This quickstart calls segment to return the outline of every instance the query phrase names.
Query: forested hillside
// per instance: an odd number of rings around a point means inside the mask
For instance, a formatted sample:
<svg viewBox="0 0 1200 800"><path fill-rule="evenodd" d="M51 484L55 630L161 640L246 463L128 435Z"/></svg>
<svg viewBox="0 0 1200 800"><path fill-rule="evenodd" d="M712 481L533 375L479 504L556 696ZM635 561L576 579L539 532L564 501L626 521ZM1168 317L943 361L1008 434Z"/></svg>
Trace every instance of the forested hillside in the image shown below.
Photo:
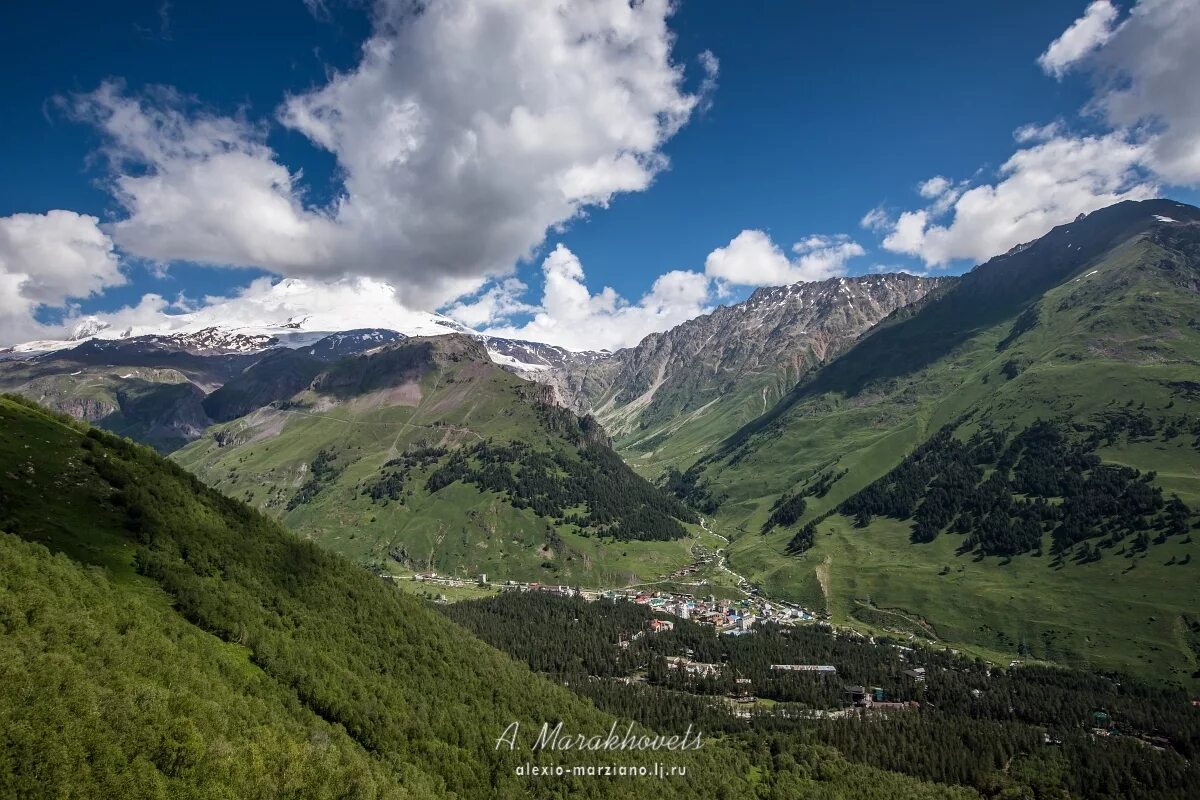
<svg viewBox="0 0 1200 800"><path fill-rule="evenodd" d="M498 368L476 339L454 336L409 339L360 356L337 360L313 375L305 372L314 361L306 353L266 360L209 398L254 396L254 411L213 429L173 457L211 485L278 517L294 531L383 571L430 570L471 578L482 572L499 577L558 583L622 583L672 570L688 561L688 528L698 517L684 503L641 478L615 454L604 431L593 421L551 404L548 391Z"/></svg>
<svg viewBox="0 0 1200 800"><path fill-rule="evenodd" d="M639 635L656 615L651 609L631 603L588 602L533 592L454 604L445 612L491 643L590 697L602 708L658 727L693 721L760 748L789 748L804 743L836 746L856 762L905 772L925 779L968 786L995 797L1077 797L1095 800L1165 800L1190 796L1200 784L1200 716L1181 689L1163 689L1123 676L1036 666L1001 668L940 649L910 647L895 639L868 640L819 626L783 627L765 623L749 636L718 635L712 628L676 618L670 631ZM875 691L885 704L849 711L848 685ZM666 660L685 656L691 661L719 667L715 674L689 675ZM773 669L771 665L826 665L836 673Z"/></svg>
<svg viewBox="0 0 1200 800"><path fill-rule="evenodd" d="M1197 511L1200 507L1200 392L1200 210L1160 199L1099 210L976 268L945 293L883 323L842 356L799 383L784 400L671 482L677 494L696 507L714 508L721 531L734 536L730 562L769 592L827 610L839 621L965 646L996 661L1034 657L1063 663L1103 665L1195 686L1200 679Z"/></svg>
<svg viewBox="0 0 1200 800"><path fill-rule="evenodd" d="M886 772L854 770L832 751L797 745L786 760L732 741L677 755L687 779L522 778L514 770L527 760L567 764L596 763L596 757L570 751L542 755L493 747L509 722L563 721L572 730L607 732L613 718L484 644L437 613L342 558L296 538L267 517L214 491L147 449L6 396L0 407L0 650L0 795L30 797L643 797L964 797L968 794ZM603 755L608 762L647 763L644 754Z"/></svg>

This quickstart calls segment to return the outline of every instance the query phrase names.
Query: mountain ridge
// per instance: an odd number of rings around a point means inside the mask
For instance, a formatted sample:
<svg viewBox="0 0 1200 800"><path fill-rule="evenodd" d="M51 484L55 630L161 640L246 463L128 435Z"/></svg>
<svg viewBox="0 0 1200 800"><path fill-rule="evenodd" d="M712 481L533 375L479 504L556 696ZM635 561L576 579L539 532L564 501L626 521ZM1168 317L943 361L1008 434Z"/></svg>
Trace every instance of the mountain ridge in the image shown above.
<svg viewBox="0 0 1200 800"><path fill-rule="evenodd" d="M768 592L828 609L835 620L877 631L897 630L976 650L995 660L1031 657L1125 669L1186 684L1200 677L1200 649L1190 636L1189 607L1197 605L1195 513L1200 506L1200 463L1192 421L1200 418L1196 391L1200 367L1200 210L1167 200L1120 204L1094 213L979 267L949 289L877 326L846 352L802 380L780 402L693 463L679 489L720 503L714 523L731 532L730 564ZM1034 478L1063 473L1069 481Z"/></svg>
<svg viewBox="0 0 1200 800"><path fill-rule="evenodd" d="M811 369L841 352L866 331L893 314L954 283L955 278L926 278L899 272L759 288L743 303L722 307L665 331L648 335L637 346L530 374L529 378L551 384L563 404L579 412L593 414L607 427L630 462L650 475L660 474L669 466L684 468L699 454L771 406Z"/></svg>
<svg viewBox="0 0 1200 800"><path fill-rule="evenodd" d="M677 499L640 478L610 449L608 436L594 421L552 404L549 390L493 364L482 340L459 334L433 337L413 337L324 365L302 362L309 371L258 385L266 389L229 413L246 412L205 432L200 438L173 454L174 459L214 486L284 520L294 530L382 571L400 568L471 576L484 573L535 581L604 580L621 583L687 562L694 514ZM265 362L245 374L273 367Z"/></svg>

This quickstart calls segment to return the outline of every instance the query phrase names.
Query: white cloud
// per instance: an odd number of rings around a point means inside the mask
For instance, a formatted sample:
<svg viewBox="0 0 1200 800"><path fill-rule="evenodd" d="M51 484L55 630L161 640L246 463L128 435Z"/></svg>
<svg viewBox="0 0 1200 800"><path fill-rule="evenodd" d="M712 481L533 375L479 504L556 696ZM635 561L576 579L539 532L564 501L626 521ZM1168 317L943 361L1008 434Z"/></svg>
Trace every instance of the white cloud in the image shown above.
<svg viewBox="0 0 1200 800"><path fill-rule="evenodd" d="M725 246L714 249L706 258L705 272L708 276L740 285L779 285L794 282L789 280L792 270L792 264L780 248L761 230L748 229L741 232Z"/></svg>
<svg viewBox="0 0 1200 800"><path fill-rule="evenodd" d="M996 184L976 186L962 193L952 205L953 218L945 223L935 223L936 214L929 210L906 211L900 215L882 245L889 251L918 256L929 266L942 266L955 259L983 260L1044 234L1048 230L1079 215L1127 199L1143 199L1155 196L1159 186L1145 180L1137 168L1144 151L1115 133L1102 137L1056 138L1016 152L999 170L1001 179Z"/></svg>
<svg viewBox="0 0 1200 800"><path fill-rule="evenodd" d="M793 263L794 270L802 276L800 280L820 280L837 275L844 274L846 262L853 258L864 255L866 251L862 246L843 233L833 236L813 235L793 245L792 250L798 257Z"/></svg>
<svg viewBox="0 0 1200 800"><path fill-rule="evenodd" d="M892 223L890 233L884 238L883 243L884 248L892 252L915 254L921 253L929 218L929 212L925 210L903 211L894 223Z"/></svg>
<svg viewBox="0 0 1200 800"><path fill-rule="evenodd" d="M278 163L264 142L266 130L241 119L192 110L190 101L170 89L156 88L145 99L126 96L121 83L106 82L93 92L60 101L75 118L94 124L105 136L104 152L114 172L111 188L128 215L108 227L118 245L126 252L157 261L183 260L232 265L253 265L275 270L318 271L332 258L329 240L334 224L325 216L304 209L294 176Z"/></svg>
<svg viewBox="0 0 1200 800"><path fill-rule="evenodd" d="M1098 92L1089 109L1102 115L1110 125L1131 137L1145 142L1145 165L1164 181L1173 185L1200 186L1200 93L1195 89L1200 67L1200 0L1141 0L1114 31L1108 42L1081 65L1091 70Z"/></svg>
<svg viewBox="0 0 1200 800"><path fill-rule="evenodd" d="M868 230L877 231L885 230L891 225L891 221L885 208L881 205L874 208L867 212L860 220L860 226Z"/></svg>
<svg viewBox="0 0 1200 800"><path fill-rule="evenodd" d="M1014 140L1020 144L1027 144L1033 142L1040 142L1059 137L1066 134L1065 127L1060 119L1044 125L1028 124L1018 127L1013 133Z"/></svg>
<svg viewBox="0 0 1200 800"><path fill-rule="evenodd" d="M940 215L953 206L958 199L967 189L969 182L965 181L956 184L944 176L938 175L923 182L918 185L918 192L923 198L933 201L928 212L933 215Z"/></svg>
<svg viewBox="0 0 1200 800"><path fill-rule="evenodd" d="M414 335L432 335L460 329L452 321L439 315L407 309L393 285L375 278L351 277L326 281L311 279L277 279L262 276L229 295L207 296L195 301L181 297L171 302L156 294L146 294L137 305L85 316L72 313L54 332L57 339L69 334L80 323L87 322L89 328L102 330L101 336L145 335L195 331L215 326L252 332L277 333L289 330L304 332L327 332L369 327L394 329Z"/></svg>
<svg viewBox="0 0 1200 800"><path fill-rule="evenodd" d="M343 183L339 197L327 206L315 207L303 196L301 175L288 169L266 143L266 126L208 112L168 89L130 98L116 82L63 102L72 113L103 131L113 171L112 190L126 214L109 228L121 249L144 258L262 267L281 274L326 280L346 275L367 275L393 282L411 307L436 307L483 286L485 279L506 274L540 245L547 232L624 192L645 190L668 162L660 148L703 105L714 88L719 64L710 52L701 53L698 90L686 90L684 70L672 60L673 35L666 24L674 6L669 0L589 0L445 0L430 5L404 0L377 0L372 32L354 69L332 74L324 86L284 99L277 119L335 156ZM326 4L310 1L309 8L320 15Z"/></svg>
<svg viewBox="0 0 1200 800"><path fill-rule="evenodd" d="M526 284L515 278L508 278L493 285L476 297L462 299L446 308L445 313L450 317L469 327L478 327L496 324L507 320L515 315L535 312L537 308L525 303L520 299L528 289Z"/></svg>
<svg viewBox="0 0 1200 800"><path fill-rule="evenodd" d="M620 0L580 3L562 0L480 0L431 4L415 13L408 2L382 3L377 8L376 29L356 70L335 75L323 89L287 99L280 119L335 154L346 175L346 196L338 210L338 223L354 231L359 245L412 263L409 279L432 275L492 275L504 273L541 242L546 230L576 216L587 205L605 206L616 193L644 190L667 162L658 148L686 122L701 98L682 91L682 70L669 61L672 38L666 24L671 5L664 0L633 4ZM704 62L715 71L715 58Z"/></svg>
<svg viewBox="0 0 1200 800"><path fill-rule="evenodd" d="M0 342L8 343L43 336L49 328L34 321L34 314L40 306L61 307L70 299L87 297L108 287L124 283L110 238L99 229L97 218L63 210L54 210L44 214L17 214L0 219Z"/></svg>
<svg viewBox="0 0 1200 800"><path fill-rule="evenodd" d="M700 53L698 59L705 74L697 93L700 100L699 107L701 111L706 111L711 107L712 99L717 87L717 80L719 73L719 59L709 50L705 50Z"/></svg>
<svg viewBox="0 0 1200 800"><path fill-rule="evenodd" d="M918 192L923 198L931 199L939 197L948 191L952 184L946 177L939 175L931 178L918 185Z"/></svg>
<svg viewBox="0 0 1200 800"><path fill-rule="evenodd" d="M1052 42L1038 60L1039 64L1047 74L1060 78L1074 65L1106 43L1112 37L1112 25L1118 14L1117 8L1108 0L1096 0L1087 7L1083 16L1078 19L1060 36Z"/></svg>
<svg viewBox="0 0 1200 800"><path fill-rule="evenodd" d="M617 349L634 345L650 333L666 330L707 311L710 294L710 280L697 272L674 270L659 276L649 291L636 304L625 301L610 286L593 295L586 286L583 266L574 254L560 243L545 259L542 266L545 282L542 300L530 321L523 325L497 325L483 331L492 335L551 343L572 349Z"/></svg>
<svg viewBox="0 0 1200 800"><path fill-rule="evenodd" d="M920 257L929 266L941 266L957 259L982 260L1036 237L1082 213L1127 199L1144 199L1159 194L1163 185L1200 186L1200 94L1193 89L1200 67L1200 0L1141 0L1118 25L1115 6L1099 0L1046 50L1039 62L1048 73L1060 77L1069 69L1091 74L1096 92L1084 110L1089 121L1103 123L1107 129L1087 135L1072 134L1062 122L1018 127L1013 136L1021 147L1001 166L994 182L968 187L968 183L953 184L940 175L918 186L918 193L932 204L899 214L894 220L877 208L863 218L864 227L886 232L883 248Z"/></svg>
<svg viewBox="0 0 1200 800"><path fill-rule="evenodd" d="M844 273L846 261L866 252L861 246L844 235L830 237L815 235L793 245L794 258L790 258L761 230L748 229L741 232L727 246L716 248L706 257L705 275L734 285L753 286L775 286L823 279Z"/></svg>

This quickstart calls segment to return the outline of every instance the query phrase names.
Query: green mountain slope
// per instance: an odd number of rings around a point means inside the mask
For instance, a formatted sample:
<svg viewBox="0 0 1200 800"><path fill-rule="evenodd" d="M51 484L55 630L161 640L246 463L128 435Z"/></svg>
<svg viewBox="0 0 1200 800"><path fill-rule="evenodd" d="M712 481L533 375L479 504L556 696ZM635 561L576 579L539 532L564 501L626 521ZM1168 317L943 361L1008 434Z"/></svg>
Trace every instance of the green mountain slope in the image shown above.
<svg viewBox="0 0 1200 800"><path fill-rule="evenodd" d="M302 351L281 348L267 353L258 361L223 384L204 398L203 405L209 416L216 421L229 421L279 399L285 398L307 387L327 364L322 360Z"/></svg>
<svg viewBox="0 0 1200 800"><path fill-rule="evenodd" d="M1193 526L1200 501L1200 391L1200 210L1167 201L1148 201L1105 208L976 269L943 296L881 326L724 444L720 455L697 465L690 477L701 493L724 498L718 520L738 537L731 549L733 566L771 591L829 609L836 619L871 628L899 630L974 648L996 658L1032 657L1121 668L1175 680L1196 680L1199 594ZM922 463L901 461L940 432L946 442L924 446ZM1043 452L1031 445L1038 430L1057 439Z"/></svg>
<svg viewBox="0 0 1200 800"><path fill-rule="evenodd" d="M0 361L0 390L18 393L56 410L146 443L163 452L169 452L196 438L211 422L202 405L205 393L195 384L206 377L168 366L118 365L95 364L67 357L29 361Z"/></svg>
<svg viewBox="0 0 1200 800"><path fill-rule="evenodd" d="M220 331L214 328L191 334L155 335L115 339L89 339L64 350L46 352L26 358L14 353L0 353L0 389L22 395L50 408L149 445L166 454L197 438L215 421L228 421L303 388L330 362L403 338L399 333L376 329L360 329L328 335L299 350L275 346L276 338Z"/></svg>
<svg viewBox="0 0 1200 800"><path fill-rule="evenodd" d="M294 537L268 518L209 489L151 451L7 396L0 402L0 670L0 795L20 797L304 797L321 798L706 797L970 797L971 792L936 786L874 769L852 768L830 750L801 747L787 763L773 764L770 755L742 750L733 742L672 755L671 763L688 768L687 780L563 777L541 780L515 775L521 763L644 765L665 755L561 752L541 756L493 746L509 722L563 721L568 730L606 732L614 719L483 643L439 614L344 559Z"/></svg>
<svg viewBox="0 0 1200 800"><path fill-rule="evenodd" d="M281 388L274 396L257 394L258 399L276 402L214 429L172 457L213 486L275 515L297 533L382 570L429 570L472 577L481 573L523 580L592 585L622 583L656 577L687 562L692 543L687 526L698 520L683 504L640 478L615 455L598 426L548 403L547 389L526 382L493 365L478 340L457 335L409 340L329 365L297 393L286 379L275 383L247 378L237 384Z"/></svg>
<svg viewBox="0 0 1200 800"><path fill-rule="evenodd" d="M655 479L671 468L681 470L775 403L810 370L843 352L866 331L890 315L952 285L954 278L926 278L903 274L881 274L759 288L745 302L720 307L665 332L648 334L637 346L606 354L586 353L567 358L556 368L531 374L534 379L555 386L558 397L572 409L594 414L613 437L618 449L639 472Z"/></svg>

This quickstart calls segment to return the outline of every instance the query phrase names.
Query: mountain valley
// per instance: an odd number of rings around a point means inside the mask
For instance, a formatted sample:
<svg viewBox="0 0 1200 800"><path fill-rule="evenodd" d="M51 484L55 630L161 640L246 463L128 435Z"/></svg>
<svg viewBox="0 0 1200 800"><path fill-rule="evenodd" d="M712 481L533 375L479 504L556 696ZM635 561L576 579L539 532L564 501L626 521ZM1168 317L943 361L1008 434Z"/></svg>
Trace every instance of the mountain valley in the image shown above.
<svg viewBox="0 0 1200 800"><path fill-rule="evenodd" d="M767 595L801 604L841 624L965 647L996 661L1017 658L1100 665L1191 683L1198 670L1194 526L1200 501L1196 450L1200 345L1198 210L1168 200L1105 208L955 278L878 275L758 290L750 297L616 352L584 352L463 332L424 337L383 329L354 330L280 343L221 334L96 339L0 363L0 386L160 448L209 484L280 519L293 531L385 574L414 572L600 587L660 584L696 560L697 547L723 551L736 581L705 573L717 594L736 589L742 576ZM1073 483L1032 482L1037 470L1069 474ZM1121 498L1109 511L1096 504L1105 493ZM700 514L722 537L704 533Z"/></svg>
<svg viewBox="0 0 1200 800"><path fill-rule="evenodd" d="M910 315L887 321L690 469L689 485L721 500L716 522L734 535L730 560L766 591L827 609L836 621L974 647L992 659L1035 657L1067 663L1093 663L1192 683L1198 679L1195 511L1200 505L1196 378L1200 376L1200 210L1165 201L1121 204L1090 215L969 273L951 290ZM927 457L928 468L905 467L939 436L978 449L948 467L933 466L955 450ZM1107 513L1099 503L1121 485L1087 482L1102 479L1145 483L1151 490L1144 508L1124 497ZM1049 459L1021 449L1039 425L1052 440ZM1037 500L1048 513L1026 528L1024 502ZM1030 483L1034 469L1082 484ZM995 546L979 546L985 523ZM787 524L769 524L785 504ZM1065 519L1059 509L1079 509L1077 521ZM1061 460L1080 447L1077 467ZM1174 502L1180 523L1167 519Z"/></svg>

